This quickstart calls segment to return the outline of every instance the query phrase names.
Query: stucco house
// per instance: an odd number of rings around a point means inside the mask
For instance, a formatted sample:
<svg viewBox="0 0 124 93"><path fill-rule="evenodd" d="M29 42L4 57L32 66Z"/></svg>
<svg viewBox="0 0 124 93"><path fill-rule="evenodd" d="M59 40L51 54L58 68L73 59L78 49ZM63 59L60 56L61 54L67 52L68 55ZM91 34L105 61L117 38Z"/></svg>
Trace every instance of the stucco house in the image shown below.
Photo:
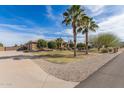
<svg viewBox="0 0 124 93"><path fill-rule="evenodd" d="M37 42L35 41L31 41L25 44L25 45L27 48L27 50L34 51L38 50L37 46Z"/></svg>

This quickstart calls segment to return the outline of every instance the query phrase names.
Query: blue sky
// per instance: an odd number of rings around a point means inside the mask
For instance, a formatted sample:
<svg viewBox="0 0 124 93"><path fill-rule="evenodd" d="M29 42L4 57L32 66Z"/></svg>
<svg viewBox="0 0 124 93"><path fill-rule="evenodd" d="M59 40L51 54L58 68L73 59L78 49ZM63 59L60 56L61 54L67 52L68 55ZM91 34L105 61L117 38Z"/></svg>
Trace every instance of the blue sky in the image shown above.
<svg viewBox="0 0 124 93"><path fill-rule="evenodd" d="M35 40L40 39L40 38L49 40L54 39L58 37L62 37L63 38L67 41L67 40L72 39L72 32L71 34L72 29L69 27L67 27L61 23L63 19L62 13L70 6L64 6L60 5L56 6L32 6L2 6L1 4L0 9L0 42L1 42L6 46L11 46L15 44L22 44L30 40ZM86 6L81 6L82 8L84 7L85 8L85 12L90 16L93 17L100 27L97 31L96 33L89 33L92 35L104 32L109 32L113 33L117 35L123 40L124 40L124 6L103 6L105 5L99 6L88 5ZM84 35L83 37L80 33L78 36L78 40L79 42L84 40Z"/></svg>

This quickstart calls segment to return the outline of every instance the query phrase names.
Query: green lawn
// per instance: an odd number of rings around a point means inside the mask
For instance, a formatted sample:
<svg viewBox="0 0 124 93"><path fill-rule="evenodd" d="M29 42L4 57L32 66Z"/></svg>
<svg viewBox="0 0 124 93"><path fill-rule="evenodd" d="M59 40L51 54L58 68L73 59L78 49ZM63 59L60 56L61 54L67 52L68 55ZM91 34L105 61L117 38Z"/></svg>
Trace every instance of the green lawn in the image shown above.
<svg viewBox="0 0 124 93"><path fill-rule="evenodd" d="M85 55L82 54L85 54L81 52L77 52L77 57L74 57L73 55L73 51L61 51L57 50L55 51L49 51L35 52L32 54L37 55L43 57L44 59L50 62L59 63L63 63L74 62L78 62L82 60Z"/></svg>

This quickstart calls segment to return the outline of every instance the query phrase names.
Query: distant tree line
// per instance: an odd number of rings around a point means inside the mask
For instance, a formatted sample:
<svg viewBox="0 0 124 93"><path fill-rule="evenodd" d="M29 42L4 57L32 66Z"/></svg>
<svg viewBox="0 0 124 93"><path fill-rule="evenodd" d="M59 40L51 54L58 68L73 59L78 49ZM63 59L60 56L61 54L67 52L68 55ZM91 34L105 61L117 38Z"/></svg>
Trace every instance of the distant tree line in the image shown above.
<svg viewBox="0 0 124 93"><path fill-rule="evenodd" d="M67 50L73 50L74 48L74 42L71 40L67 42L66 42L61 38L57 38L57 39L49 41L43 39L39 39L37 42L37 46L39 49L46 48L55 49L64 50L67 49L65 50L69 49ZM85 48L85 44L83 43L77 43L77 49L80 50L84 50Z"/></svg>

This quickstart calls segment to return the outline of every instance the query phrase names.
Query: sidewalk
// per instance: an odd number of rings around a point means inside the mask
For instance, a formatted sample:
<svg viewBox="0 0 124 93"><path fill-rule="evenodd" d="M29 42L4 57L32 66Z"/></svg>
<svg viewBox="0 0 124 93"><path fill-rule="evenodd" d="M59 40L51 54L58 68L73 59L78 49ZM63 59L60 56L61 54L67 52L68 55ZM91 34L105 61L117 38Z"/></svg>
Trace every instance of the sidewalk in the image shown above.
<svg viewBox="0 0 124 93"><path fill-rule="evenodd" d="M62 87L66 88L69 87L73 87L79 83L75 82L70 82L66 81L56 78L53 76L52 76L45 72L36 64L30 59L14 59L10 57L11 58L0 59L0 87L15 88L39 88L46 87L44 88L51 87L49 88L55 87L53 88ZM12 56L26 55L23 53L13 51L9 51L7 52L0 52L0 58L7 56L11 56L14 55Z"/></svg>

